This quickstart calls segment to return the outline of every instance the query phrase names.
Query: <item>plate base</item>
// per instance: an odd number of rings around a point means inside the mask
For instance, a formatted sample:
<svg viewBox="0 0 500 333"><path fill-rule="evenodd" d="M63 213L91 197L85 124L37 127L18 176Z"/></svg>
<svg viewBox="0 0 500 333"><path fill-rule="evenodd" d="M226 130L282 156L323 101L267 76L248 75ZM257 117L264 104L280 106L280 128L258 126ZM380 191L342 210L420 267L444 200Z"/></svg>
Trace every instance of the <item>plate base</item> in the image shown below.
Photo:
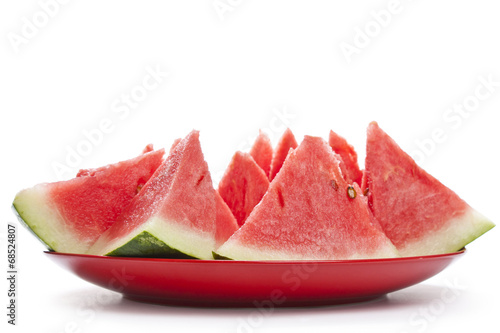
<svg viewBox="0 0 500 333"><path fill-rule="evenodd" d="M216 300L212 301L202 300L171 299L147 297L123 294L123 298L135 302L171 306L173 306L207 308L266 308L264 309L275 308L304 307L313 307L330 306L352 304L371 302L384 299L387 295L385 294L366 297L346 298L339 298L323 300L307 300L287 301L279 304L273 303L269 300L242 300L226 301Z"/></svg>

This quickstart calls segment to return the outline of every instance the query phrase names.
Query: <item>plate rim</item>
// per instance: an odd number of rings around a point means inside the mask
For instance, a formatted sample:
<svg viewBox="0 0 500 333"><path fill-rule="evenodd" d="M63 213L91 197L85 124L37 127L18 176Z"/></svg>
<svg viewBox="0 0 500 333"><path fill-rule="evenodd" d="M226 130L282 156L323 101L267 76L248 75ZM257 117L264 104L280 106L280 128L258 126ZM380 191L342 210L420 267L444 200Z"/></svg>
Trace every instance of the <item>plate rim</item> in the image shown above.
<svg viewBox="0 0 500 333"><path fill-rule="evenodd" d="M43 251L45 254L65 257L120 261L131 261L154 262L200 264L217 264L224 263L228 265L242 264L251 265L259 264L266 265L283 265L317 264L355 264L378 263L385 263L432 259L438 259L465 255L467 251L465 247L457 251L446 253L438 254L389 258L355 259L329 260L242 260L225 260L215 259L211 260L197 259L183 259L161 258L137 257L100 256L96 255L86 254L68 253L52 251Z"/></svg>

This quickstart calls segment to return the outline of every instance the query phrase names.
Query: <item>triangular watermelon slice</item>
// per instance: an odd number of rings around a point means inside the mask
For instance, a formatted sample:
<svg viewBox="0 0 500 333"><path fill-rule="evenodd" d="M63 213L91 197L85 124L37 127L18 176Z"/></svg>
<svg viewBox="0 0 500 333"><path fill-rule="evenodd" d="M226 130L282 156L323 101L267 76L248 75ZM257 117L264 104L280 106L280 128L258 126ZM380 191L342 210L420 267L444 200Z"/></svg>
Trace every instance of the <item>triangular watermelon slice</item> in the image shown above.
<svg viewBox="0 0 500 333"><path fill-rule="evenodd" d="M381 130L377 123L373 122L368 127L366 163L365 161L369 202L374 215L381 225L386 234L404 256L415 256L445 253L457 251L493 227L493 223L472 208L456 194L417 165L414 160L399 147L394 140Z"/></svg>
<svg viewBox="0 0 500 333"><path fill-rule="evenodd" d="M270 177L269 176L273 154L273 150L271 142L268 136L263 131L259 130L259 133L249 153L255 161L262 169L266 175L266 177Z"/></svg>
<svg viewBox="0 0 500 333"><path fill-rule="evenodd" d="M331 130L329 134L329 145L331 146L335 153L339 154L345 164L346 178L349 182L355 182L359 185L361 185L362 173L359 168L357 158L357 154L353 146L348 143L345 138L337 134Z"/></svg>
<svg viewBox="0 0 500 333"><path fill-rule="evenodd" d="M289 154L281 170L271 183L267 193L249 216L245 224L216 251L218 256L239 260L298 260L302 259L317 260L356 259L363 258L398 257L396 249L376 224L370 214L364 197L354 193L360 190L358 186L350 187L342 177L337 156L322 138L306 136L299 147Z"/></svg>
<svg viewBox="0 0 500 333"><path fill-rule="evenodd" d="M257 164L252 157L248 153L236 152L233 157L224 175L219 183L218 192L226 203L235 217L239 226L243 225L249 214L260 201L266 192L269 186L269 181L263 170Z"/></svg>
<svg viewBox="0 0 500 333"><path fill-rule="evenodd" d="M281 137L273 153L273 155L269 177L269 179L271 182L280 170L290 150L291 149L295 149L298 145L296 140L291 130L287 128Z"/></svg>
<svg viewBox="0 0 500 333"><path fill-rule="evenodd" d="M149 257L191 257L203 259L212 259L212 253L216 245L216 205L215 194L208 166L204 159L199 140L199 131L192 131L187 137L182 140L173 148L172 152L109 230L101 236L88 253L96 255Z"/></svg>
<svg viewBox="0 0 500 333"><path fill-rule="evenodd" d="M102 233L110 227L121 213L125 209L162 162L164 150L151 151L152 147L148 146L145 153L135 158L95 169L80 170L76 178L65 181L40 184L28 189L23 190L16 195L13 206L20 219L49 249L60 252L73 253L85 253Z"/></svg>

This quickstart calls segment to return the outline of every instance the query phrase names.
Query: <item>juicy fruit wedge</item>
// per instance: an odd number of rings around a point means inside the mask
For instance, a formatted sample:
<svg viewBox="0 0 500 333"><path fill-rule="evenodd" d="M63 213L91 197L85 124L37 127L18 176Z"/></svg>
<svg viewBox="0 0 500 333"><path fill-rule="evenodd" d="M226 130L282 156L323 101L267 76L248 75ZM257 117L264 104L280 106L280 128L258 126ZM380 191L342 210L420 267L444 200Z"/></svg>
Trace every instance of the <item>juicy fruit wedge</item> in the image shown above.
<svg viewBox="0 0 500 333"><path fill-rule="evenodd" d="M239 260L254 260L349 259L391 257L398 257L398 252L389 240L375 223L367 207L366 198L360 195L350 198L348 194L349 186L343 178L339 167L340 161L325 141L320 138L306 136L300 146L289 154L277 176L271 183L268 191L241 228L216 251L218 256ZM356 184L353 191L360 191Z"/></svg>
<svg viewBox="0 0 500 333"><path fill-rule="evenodd" d="M264 195L269 187L269 181L263 170L258 166L254 160L249 154L241 152L236 152L225 173L219 184L218 191L221 196L228 206L235 217L239 226L243 225L248 216Z"/></svg>
<svg viewBox="0 0 500 333"><path fill-rule="evenodd" d="M76 178L70 180L36 185L35 187L23 190L16 195L13 206L20 219L49 249L60 252L73 253L85 253L102 233L110 227L121 213L125 209L162 162L164 150L152 151L150 146L148 152L133 159L95 169L80 170Z"/></svg>
<svg viewBox="0 0 500 333"><path fill-rule="evenodd" d="M276 175L277 175L281 168L290 150L291 149L295 149L298 145L296 140L291 130L287 128L281 137L274 151L272 160L270 173L269 176L269 180L272 181Z"/></svg>
<svg viewBox="0 0 500 333"><path fill-rule="evenodd" d="M269 177L271 165L273 154L273 150L271 142L268 136L263 132L259 130L259 134L256 139L249 153L253 158L257 164L261 167L267 177Z"/></svg>
<svg viewBox="0 0 500 333"><path fill-rule="evenodd" d="M357 154L354 149L354 147L347 142L344 138L332 131L330 131L329 136L329 145L331 146L335 153L339 154L343 161L345 166L345 177L348 182L355 182L360 186L363 175L359 168L357 158Z"/></svg>
<svg viewBox="0 0 500 333"><path fill-rule="evenodd" d="M211 259L216 245L216 207L215 194L208 166L204 159L199 140L199 135L198 131L192 131L188 136L175 145L171 153L111 228L103 234L89 251L89 254L103 255L147 257L191 257L203 259Z"/></svg>
<svg viewBox="0 0 500 333"><path fill-rule="evenodd" d="M456 194L418 166L413 159L398 146L393 139L380 129L377 123L373 122L368 127L366 166L366 175L369 203L374 215L387 235L395 245L403 256L415 256L445 253L457 251L490 229L494 227L493 223L472 208Z"/></svg>

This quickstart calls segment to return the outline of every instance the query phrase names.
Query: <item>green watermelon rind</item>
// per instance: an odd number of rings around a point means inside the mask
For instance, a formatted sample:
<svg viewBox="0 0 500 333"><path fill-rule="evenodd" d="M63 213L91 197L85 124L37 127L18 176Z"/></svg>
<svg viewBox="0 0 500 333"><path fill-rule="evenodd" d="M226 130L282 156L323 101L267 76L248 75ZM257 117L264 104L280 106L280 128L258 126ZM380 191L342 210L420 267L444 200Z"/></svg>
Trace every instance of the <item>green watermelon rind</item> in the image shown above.
<svg viewBox="0 0 500 333"><path fill-rule="evenodd" d="M218 260L234 260L234 259L224 256L221 255L214 251L212 251L213 259Z"/></svg>
<svg viewBox="0 0 500 333"><path fill-rule="evenodd" d="M139 251L148 251L147 248L153 246L157 248L153 251L166 253L163 257L167 257L168 253L173 253L169 258L187 257L198 259L213 260L212 252L215 246L215 239L212 234L207 233L206 235L194 231L183 226L175 221L166 219L158 216L153 216L138 228L129 233L125 236L114 240L110 240L104 235L89 249L88 254L105 256L119 253L122 256L132 256ZM148 239L141 239L136 237L148 233ZM140 245L137 241L144 241ZM143 245L146 249L142 249Z"/></svg>
<svg viewBox="0 0 500 333"><path fill-rule="evenodd" d="M195 257L190 256L171 247L166 244L147 231L144 231L131 240L122 246L106 254L106 256L129 257L158 258L192 259Z"/></svg>

